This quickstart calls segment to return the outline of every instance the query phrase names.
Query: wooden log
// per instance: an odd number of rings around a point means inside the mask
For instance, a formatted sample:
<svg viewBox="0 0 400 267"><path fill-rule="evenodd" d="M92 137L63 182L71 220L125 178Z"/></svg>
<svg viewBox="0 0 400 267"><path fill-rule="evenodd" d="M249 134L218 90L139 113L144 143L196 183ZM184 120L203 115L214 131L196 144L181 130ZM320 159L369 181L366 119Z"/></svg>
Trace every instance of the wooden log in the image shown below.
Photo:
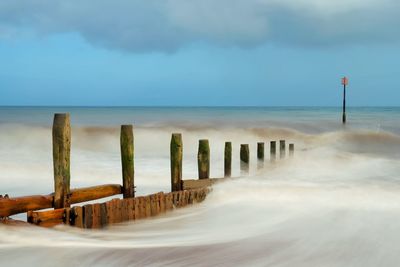
<svg viewBox="0 0 400 267"><path fill-rule="evenodd" d="M231 177L232 169L232 142L225 142L224 159L224 177Z"/></svg>
<svg viewBox="0 0 400 267"><path fill-rule="evenodd" d="M70 114L55 114L54 117L52 132L53 142L53 158L54 180L54 186L55 190L54 197L54 208L57 209L67 207L71 206L70 205L68 197L70 192L70 159L71 139Z"/></svg>
<svg viewBox="0 0 400 267"><path fill-rule="evenodd" d="M258 158L257 165L258 169L259 169L263 168L264 164L264 153L265 149L264 142L258 142L257 145L257 160Z"/></svg>
<svg viewBox="0 0 400 267"><path fill-rule="evenodd" d="M84 202L103 198L115 195L121 194L123 190L120 184L106 184L106 185L102 185L71 190L70 200L72 204Z"/></svg>
<svg viewBox="0 0 400 267"><path fill-rule="evenodd" d="M65 210L66 209L63 208L59 209L51 210L39 212L35 211L31 211L27 212L27 221L30 223L34 224L39 225L46 222L53 221L57 221L59 225L60 224L64 222L63 221L65 214Z"/></svg>
<svg viewBox="0 0 400 267"><path fill-rule="evenodd" d="M173 133L172 136L170 145L170 149L171 171L171 191L178 191L182 189L182 162L183 152L182 135L179 133Z"/></svg>
<svg viewBox="0 0 400 267"><path fill-rule="evenodd" d="M276 160L276 141L271 141L270 144L270 160L271 162L275 162Z"/></svg>
<svg viewBox="0 0 400 267"><path fill-rule="evenodd" d="M242 144L240 148L240 165L241 173L244 174L248 174L249 172L249 164L250 160L249 153L249 145L247 144Z"/></svg>
<svg viewBox="0 0 400 267"><path fill-rule="evenodd" d="M82 207L84 209L82 210L83 216L83 228L90 229L92 228L93 222L93 208L91 204L87 204Z"/></svg>
<svg viewBox="0 0 400 267"><path fill-rule="evenodd" d="M41 195L32 195L34 196L29 196L13 198L0 198L0 217L7 217L12 215L29 211L33 210L37 210L51 208L53 207L53 196L51 195L39 196Z"/></svg>
<svg viewBox="0 0 400 267"><path fill-rule="evenodd" d="M294 144L292 143L290 144L289 145L289 157L293 157L294 155Z"/></svg>
<svg viewBox="0 0 400 267"><path fill-rule="evenodd" d="M122 125L121 128L120 142L121 152L122 169L123 181L123 194L124 198L134 197L135 193L134 182L134 148L133 125Z"/></svg>
<svg viewBox="0 0 400 267"><path fill-rule="evenodd" d="M37 195L21 197L11 198L0 198L0 217L6 217L20 213L23 213L28 211L45 209L54 207L53 203L54 193L49 195ZM122 193L122 189L121 185L114 184L102 185L84 188L70 190L69 202L72 204L103 198Z"/></svg>
<svg viewBox="0 0 400 267"><path fill-rule="evenodd" d="M284 159L286 155L286 145L285 140L280 140L280 159Z"/></svg>
<svg viewBox="0 0 400 267"><path fill-rule="evenodd" d="M199 140L198 155L198 175L199 179L208 179L210 176L210 152L209 141L205 139L201 139L203 140Z"/></svg>

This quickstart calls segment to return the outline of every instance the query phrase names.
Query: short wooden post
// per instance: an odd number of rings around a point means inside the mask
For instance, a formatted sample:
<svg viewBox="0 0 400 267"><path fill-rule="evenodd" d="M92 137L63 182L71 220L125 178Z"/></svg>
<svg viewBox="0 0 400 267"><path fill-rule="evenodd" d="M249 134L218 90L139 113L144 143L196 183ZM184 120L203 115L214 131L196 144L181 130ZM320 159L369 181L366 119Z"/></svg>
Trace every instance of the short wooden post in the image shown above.
<svg viewBox="0 0 400 267"><path fill-rule="evenodd" d="M68 207L70 206L69 200L70 188L70 157L71 141L71 137L70 114L55 114L54 119L52 131L53 143L53 158L54 180L54 208L56 209Z"/></svg>
<svg viewBox="0 0 400 267"><path fill-rule="evenodd" d="M264 164L264 153L265 149L264 142L258 142L257 145L257 157L258 161L257 163L258 169L259 169L263 168Z"/></svg>
<svg viewBox="0 0 400 267"><path fill-rule="evenodd" d="M122 125L121 128L120 138L121 158L122 164L123 186L123 198L129 198L134 197L135 193L134 182L134 148L133 125Z"/></svg>
<svg viewBox="0 0 400 267"><path fill-rule="evenodd" d="M230 142L225 142L224 160L224 177L231 177L232 163L232 143Z"/></svg>
<svg viewBox="0 0 400 267"><path fill-rule="evenodd" d="M276 158L276 141L271 141L270 144L270 160L271 162L275 162Z"/></svg>
<svg viewBox="0 0 400 267"><path fill-rule="evenodd" d="M280 140L280 159L281 159L285 158L286 154L286 145L285 140Z"/></svg>
<svg viewBox="0 0 400 267"><path fill-rule="evenodd" d="M209 141L205 139L201 139L203 140L199 140L198 155L198 175L199 179L208 179L210 176L210 152Z"/></svg>
<svg viewBox="0 0 400 267"><path fill-rule="evenodd" d="M250 159L249 154L249 145L247 144L241 144L240 151L240 168L242 173L244 174L248 174L249 172L249 163Z"/></svg>
<svg viewBox="0 0 400 267"><path fill-rule="evenodd" d="M289 157L293 157L294 155L294 144L292 143L290 144L289 145Z"/></svg>
<svg viewBox="0 0 400 267"><path fill-rule="evenodd" d="M171 191L177 191L182 190L182 164L183 152L182 135L179 133L173 133L172 136L170 145L171 177Z"/></svg>

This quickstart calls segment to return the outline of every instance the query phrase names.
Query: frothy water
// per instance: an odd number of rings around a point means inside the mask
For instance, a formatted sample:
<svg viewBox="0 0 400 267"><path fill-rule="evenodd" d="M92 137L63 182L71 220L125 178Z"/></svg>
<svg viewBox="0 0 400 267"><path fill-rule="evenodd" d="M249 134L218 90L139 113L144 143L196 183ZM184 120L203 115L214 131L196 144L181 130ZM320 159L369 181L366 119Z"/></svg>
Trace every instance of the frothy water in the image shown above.
<svg viewBox="0 0 400 267"><path fill-rule="evenodd" d="M53 112L70 111L72 118L72 146L71 187L120 182L121 172L119 153L119 123L134 123L135 141L135 181L139 195L169 190L169 140L172 132L182 132L184 144L184 179L197 177L196 155L198 139L209 138L211 148L211 177L223 176L223 149L225 141L233 141L233 181L219 184L213 187L213 191L203 203L171 212L159 217L112 226L104 230L83 230L62 226L51 229L33 227L14 227L0 225L0 266L30 266L234 266L398 266L400 261L400 227L396 224L400 219L400 108L349 109L349 124L345 127L341 126L339 109L330 108L116 108L0 108L0 192L15 196L52 192L51 124ZM255 156L256 142L261 141L267 142L280 139L295 143L295 157L271 165L268 161L269 149L267 144L265 168L258 172ZM246 177L239 177L239 147L240 143L249 143L251 154L251 174Z"/></svg>

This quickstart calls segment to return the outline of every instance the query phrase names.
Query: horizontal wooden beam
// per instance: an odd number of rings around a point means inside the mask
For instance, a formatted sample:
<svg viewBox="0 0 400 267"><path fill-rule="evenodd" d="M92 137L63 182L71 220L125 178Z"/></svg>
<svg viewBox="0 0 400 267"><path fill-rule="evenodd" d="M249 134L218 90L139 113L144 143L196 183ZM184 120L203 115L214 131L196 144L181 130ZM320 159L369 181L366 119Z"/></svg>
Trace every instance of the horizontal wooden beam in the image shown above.
<svg viewBox="0 0 400 267"><path fill-rule="evenodd" d="M196 180L198 179L186 180L182 180L182 184L183 190L197 189L200 188L208 187L218 182L226 181L226 180L230 178L212 178L208 179L202 179Z"/></svg>
<svg viewBox="0 0 400 267"><path fill-rule="evenodd" d="M45 209L54 207L54 194L47 195L37 195L20 197L12 198L0 198L0 217L6 217L20 213L37 210ZM110 184L106 185L102 185L84 188L76 189L71 190L69 197L70 204L72 204L84 202L103 198L115 195L122 194L122 186L117 184Z"/></svg>

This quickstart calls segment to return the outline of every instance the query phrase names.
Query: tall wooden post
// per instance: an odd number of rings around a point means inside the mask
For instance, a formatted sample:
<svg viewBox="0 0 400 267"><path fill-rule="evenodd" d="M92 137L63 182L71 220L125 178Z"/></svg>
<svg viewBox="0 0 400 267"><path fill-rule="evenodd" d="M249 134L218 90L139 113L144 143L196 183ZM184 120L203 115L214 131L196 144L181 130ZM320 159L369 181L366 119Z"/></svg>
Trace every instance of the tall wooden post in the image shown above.
<svg viewBox="0 0 400 267"><path fill-rule="evenodd" d="M121 159L122 165L123 187L123 198L131 198L135 196L134 177L134 148L133 125L122 125L121 128L120 139Z"/></svg>
<svg viewBox="0 0 400 267"><path fill-rule="evenodd" d="M257 163L258 169L261 169L264 165L264 150L265 152L264 142L258 142L257 145L257 157L258 161Z"/></svg>
<svg viewBox="0 0 400 267"><path fill-rule="evenodd" d="M178 191L182 190L182 164L183 152L182 135L179 133L173 133L172 136L170 145L170 149L171 171L171 191Z"/></svg>
<svg viewBox="0 0 400 267"><path fill-rule="evenodd" d="M70 206L69 200L70 188L70 158L71 140L70 114L55 114L54 119L52 131L53 143L53 158L54 180L54 209L62 208Z"/></svg>
<svg viewBox="0 0 400 267"><path fill-rule="evenodd" d="M224 160L224 177L231 177L232 163L232 143L230 142L225 142Z"/></svg>
<svg viewBox="0 0 400 267"><path fill-rule="evenodd" d="M293 157L294 155L294 144L292 143L290 144L289 145L289 157Z"/></svg>
<svg viewBox="0 0 400 267"><path fill-rule="evenodd" d="M285 158L286 154L286 145L285 140L280 140L280 159L281 159Z"/></svg>
<svg viewBox="0 0 400 267"><path fill-rule="evenodd" d="M347 77L343 77L342 79L343 91L343 106L342 123L345 124L346 124L346 87L348 84L348 79Z"/></svg>
<svg viewBox="0 0 400 267"><path fill-rule="evenodd" d="M270 160L271 162L275 162L276 160L276 141L271 141L270 144Z"/></svg>
<svg viewBox="0 0 400 267"><path fill-rule="evenodd" d="M201 139L203 140L199 140L198 157L198 173L199 179L208 179L210 176L210 152L209 141L205 139Z"/></svg>
<svg viewBox="0 0 400 267"><path fill-rule="evenodd" d="M249 151L249 145L247 144L241 144L240 151L240 168L242 173L244 174L248 174L249 172L249 164L250 160Z"/></svg>

